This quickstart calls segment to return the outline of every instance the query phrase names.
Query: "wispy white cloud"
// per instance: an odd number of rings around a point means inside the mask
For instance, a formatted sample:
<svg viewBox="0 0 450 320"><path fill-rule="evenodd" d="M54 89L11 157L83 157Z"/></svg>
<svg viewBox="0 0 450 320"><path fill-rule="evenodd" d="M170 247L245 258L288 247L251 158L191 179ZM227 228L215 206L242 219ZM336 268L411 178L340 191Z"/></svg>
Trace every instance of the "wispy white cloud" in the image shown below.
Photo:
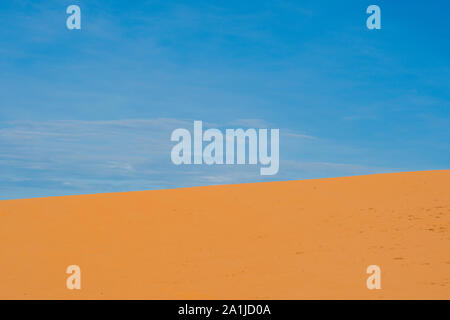
<svg viewBox="0 0 450 320"><path fill-rule="evenodd" d="M299 133L294 132L288 129L282 131L282 136L291 137L301 139L317 139L319 138L310 135Z"/></svg>
<svg viewBox="0 0 450 320"><path fill-rule="evenodd" d="M157 119L134 119L87 121L81 120L37 121L17 121L0 124L0 180L0 199L87 193L128 191L208 185L296 179L370 173L391 171L385 168L372 168L360 165L315 161L286 160L301 146L306 151L310 146L295 141L306 141L326 147L321 140L308 135L286 129L281 138L284 143L279 174L274 176L260 176L258 167L249 165L193 166L174 166L170 159L170 152L173 144L170 140L170 134L174 129L185 128L192 130L193 120L159 118ZM259 119L239 119L217 126L222 128L233 124L237 126L267 127L269 123ZM205 122L205 127L210 127L217 124Z"/></svg>
<svg viewBox="0 0 450 320"><path fill-rule="evenodd" d="M237 119L233 121L228 122L230 126L240 126L250 128L266 128L273 127L273 125L266 121L262 119Z"/></svg>

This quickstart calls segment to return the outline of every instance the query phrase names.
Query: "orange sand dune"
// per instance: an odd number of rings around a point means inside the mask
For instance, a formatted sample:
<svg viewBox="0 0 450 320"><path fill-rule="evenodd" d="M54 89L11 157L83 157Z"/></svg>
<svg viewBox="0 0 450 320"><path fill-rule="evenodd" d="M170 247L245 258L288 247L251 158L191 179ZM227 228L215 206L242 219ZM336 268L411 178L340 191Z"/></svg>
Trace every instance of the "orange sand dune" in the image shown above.
<svg viewBox="0 0 450 320"><path fill-rule="evenodd" d="M450 170L298 181L205 187L155 191L4 201L0 201L0 299L52 299L199 299L346 299L350 298L367 299L450 299ZM82 290L66 290L66 267L73 264L80 265L82 274ZM368 290L366 286L366 267L373 264L381 267L381 290Z"/></svg>

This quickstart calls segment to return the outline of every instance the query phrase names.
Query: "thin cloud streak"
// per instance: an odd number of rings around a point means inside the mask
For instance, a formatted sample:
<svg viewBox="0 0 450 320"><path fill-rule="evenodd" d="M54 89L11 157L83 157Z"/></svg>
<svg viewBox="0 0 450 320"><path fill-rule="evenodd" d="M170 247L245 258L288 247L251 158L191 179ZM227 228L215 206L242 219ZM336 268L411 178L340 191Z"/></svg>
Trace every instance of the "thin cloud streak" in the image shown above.
<svg viewBox="0 0 450 320"><path fill-rule="evenodd" d="M161 118L159 119L135 119L88 121L82 120L36 121L17 121L1 124L0 129L0 179L0 199L19 198L26 196L45 196L174 188L206 185L300 179L324 176L324 171L328 175L344 175L350 173L370 173L378 170L359 166L315 162L306 163L281 159L280 173L274 177L260 176L258 167L249 165L183 166L174 166L170 159L170 151L174 144L170 139L170 134L174 129L181 128L192 130L193 120ZM260 119L239 119L217 127L245 127L249 125L267 125L268 123ZM320 143L318 139L286 129L286 137ZM298 144L286 144L283 153L287 156L296 151ZM218 124L204 122L205 128Z"/></svg>

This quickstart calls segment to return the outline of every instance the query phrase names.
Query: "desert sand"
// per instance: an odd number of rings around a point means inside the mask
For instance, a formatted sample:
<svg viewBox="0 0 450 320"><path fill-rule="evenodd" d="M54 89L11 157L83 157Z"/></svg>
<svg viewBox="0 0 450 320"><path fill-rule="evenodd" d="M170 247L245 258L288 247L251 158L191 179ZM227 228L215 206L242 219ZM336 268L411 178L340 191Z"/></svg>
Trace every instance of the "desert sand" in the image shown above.
<svg viewBox="0 0 450 320"><path fill-rule="evenodd" d="M450 299L450 170L445 170L310 180L202 187L166 190L0 201L0 299ZM81 266L82 290L67 290L66 285L66 267L73 264ZM377 264L381 269L381 290L368 290L366 267Z"/></svg>

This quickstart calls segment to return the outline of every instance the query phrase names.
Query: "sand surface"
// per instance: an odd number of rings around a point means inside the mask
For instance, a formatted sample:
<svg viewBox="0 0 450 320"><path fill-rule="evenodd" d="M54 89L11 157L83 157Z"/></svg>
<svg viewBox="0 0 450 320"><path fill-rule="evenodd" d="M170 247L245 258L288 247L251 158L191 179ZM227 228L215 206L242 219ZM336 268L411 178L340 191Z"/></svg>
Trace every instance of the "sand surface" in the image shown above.
<svg viewBox="0 0 450 320"><path fill-rule="evenodd" d="M4 201L0 201L0 299L272 299L450 299L450 170L299 181L218 186L167 190ZM73 264L81 267L82 290L66 289L66 267ZM380 265L382 290L368 290L366 286L366 268L370 265Z"/></svg>

